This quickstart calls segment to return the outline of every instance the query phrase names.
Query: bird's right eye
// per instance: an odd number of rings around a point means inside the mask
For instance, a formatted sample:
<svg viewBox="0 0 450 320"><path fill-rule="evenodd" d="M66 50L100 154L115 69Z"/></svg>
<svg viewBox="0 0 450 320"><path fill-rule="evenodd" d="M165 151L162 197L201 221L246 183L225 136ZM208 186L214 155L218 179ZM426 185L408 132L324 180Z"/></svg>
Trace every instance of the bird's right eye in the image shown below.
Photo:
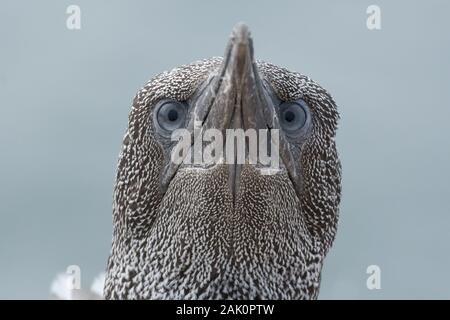
<svg viewBox="0 0 450 320"><path fill-rule="evenodd" d="M184 103L176 101L166 101L159 105L156 111L155 109L156 115L156 122L160 128L166 131L173 131L181 127L185 124L187 110L187 106Z"/></svg>

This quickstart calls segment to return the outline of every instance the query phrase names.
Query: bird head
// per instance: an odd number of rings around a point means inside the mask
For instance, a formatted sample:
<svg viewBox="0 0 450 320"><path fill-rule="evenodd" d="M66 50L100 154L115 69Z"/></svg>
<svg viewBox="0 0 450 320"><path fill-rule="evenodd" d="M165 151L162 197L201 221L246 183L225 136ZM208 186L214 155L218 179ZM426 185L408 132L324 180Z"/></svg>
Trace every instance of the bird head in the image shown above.
<svg viewBox="0 0 450 320"><path fill-rule="evenodd" d="M255 59L252 39L246 25L238 24L233 30L223 57L200 61L159 74L147 83L135 96L119 159L113 206L113 243L108 265L105 293L107 298L312 298L317 297L323 260L335 237L340 197L340 165L334 140L339 116L335 103L327 91L306 76ZM256 150L267 150L266 160Z"/></svg>

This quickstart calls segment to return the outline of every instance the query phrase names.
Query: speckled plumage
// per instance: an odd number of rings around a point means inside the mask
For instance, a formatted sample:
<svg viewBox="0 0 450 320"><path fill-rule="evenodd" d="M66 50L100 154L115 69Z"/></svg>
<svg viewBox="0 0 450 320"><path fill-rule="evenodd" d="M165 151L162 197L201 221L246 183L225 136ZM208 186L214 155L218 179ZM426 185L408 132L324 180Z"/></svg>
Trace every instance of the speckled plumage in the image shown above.
<svg viewBox="0 0 450 320"><path fill-rule="evenodd" d="M152 119L153 108L158 101L168 98L183 101L188 100L210 76L216 74L223 58L213 58L177 68L159 75L147 83L137 94L134 100L119 159L116 185L114 190L113 219L114 228L111 255L108 262L104 297L112 299L312 299L318 296L323 261L335 237L341 188L340 164L334 140L339 116L334 101L324 89L307 77L264 62L256 62L263 81L268 82L280 100L290 101L302 98L309 105L312 115L311 130L301 144L292 148L301 169L302 183L301 194L297 195L287 174L283 171L273 175L262 175L251 165L243 166L239 192L234 201L228 186L228 173L226 165L217 165L208 169L194 170L180 167L165 191L160 188L161 174L167 154L166 147L157 136Z"/></svg>

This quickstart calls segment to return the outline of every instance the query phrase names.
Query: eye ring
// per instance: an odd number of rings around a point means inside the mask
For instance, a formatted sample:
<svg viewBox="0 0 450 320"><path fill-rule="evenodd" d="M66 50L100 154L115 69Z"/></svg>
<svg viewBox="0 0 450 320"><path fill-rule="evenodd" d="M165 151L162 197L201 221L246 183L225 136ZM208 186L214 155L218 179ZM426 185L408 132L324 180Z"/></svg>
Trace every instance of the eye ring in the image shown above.
<svg viewBox="0 0 450 320"><path fill-rule="evenodd" d="M302 100L299 100L291 102L283 102L280 104L279 115L280 121L280 125L286 133L291 134L295 134L305 127L308 119L308 115L306 103Z"/></svg>
<svg viewBox="0 0 450 320"><path fill-rule="evenodd" d="M169 133L184 126L185 124L187 113L187 107L185 103L173 100L166 100L159 104L156 108L154 112L154 121L158 128L165 132L165 133Z"/></svg>

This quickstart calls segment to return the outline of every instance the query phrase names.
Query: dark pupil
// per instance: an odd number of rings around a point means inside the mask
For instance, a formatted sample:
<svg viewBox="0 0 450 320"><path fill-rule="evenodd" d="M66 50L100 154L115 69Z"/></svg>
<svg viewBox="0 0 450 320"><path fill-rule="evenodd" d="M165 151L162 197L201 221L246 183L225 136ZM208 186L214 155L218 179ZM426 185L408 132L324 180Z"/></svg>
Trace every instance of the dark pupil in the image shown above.
<svg viewBox="0 0 450 320"><path fill-rule="evenodd" d="M295 118L295 113L291 111L286 111L285 114L285 120L288 122L292 122Z"/></svg>
<svg viewBox="0 0 450 320"><path fill-rule="evenodd" d="M178 112L175 110L173 109L169 111L167 117L168 115L168 120L171 121L176 121L178 118Z"/></svg>

